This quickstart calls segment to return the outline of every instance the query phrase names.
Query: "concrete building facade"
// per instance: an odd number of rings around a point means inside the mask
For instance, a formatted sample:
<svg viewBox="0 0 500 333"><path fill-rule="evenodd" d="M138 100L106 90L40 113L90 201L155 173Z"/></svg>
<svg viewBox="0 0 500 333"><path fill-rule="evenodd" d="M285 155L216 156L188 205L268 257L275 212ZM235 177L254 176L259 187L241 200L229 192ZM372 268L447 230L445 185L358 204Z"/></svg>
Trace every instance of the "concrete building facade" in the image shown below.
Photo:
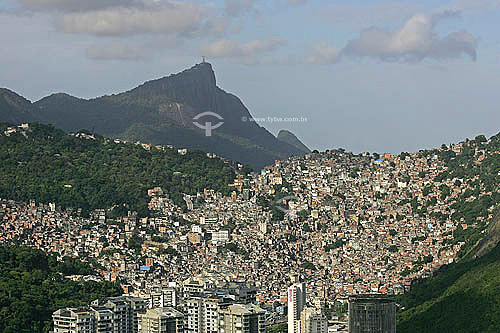
<svg viewBox="0 0 500 333"><path fill-rule="evenodd" d="M306 302L306 287L305 283L296 283L288 288L288 333L300 333L300 322L301 314L305 306Z"/></svg>
<svg viewBox="0 0 500 333"><path fill-rule="evenodd" d="M139 324L138 333L184 333L184 315L180 312L171 307L163 307L161 308L149 309L143 314L139 314Z"/></svg>
<svg viewBox="0 0 500 333"><path fill-rule="evenodd" d="M256 305L250 304L234 304L219 310L219 333L265 333L265 311Z"/></svg>
<svg viewBox="0 0 500 333"><path fill-rule="evenodd" d="M394 301L392 298L385 295L375 294L368 294L364 295L357 295L349 297L349 333L396 333L396 306Z"/></svg>

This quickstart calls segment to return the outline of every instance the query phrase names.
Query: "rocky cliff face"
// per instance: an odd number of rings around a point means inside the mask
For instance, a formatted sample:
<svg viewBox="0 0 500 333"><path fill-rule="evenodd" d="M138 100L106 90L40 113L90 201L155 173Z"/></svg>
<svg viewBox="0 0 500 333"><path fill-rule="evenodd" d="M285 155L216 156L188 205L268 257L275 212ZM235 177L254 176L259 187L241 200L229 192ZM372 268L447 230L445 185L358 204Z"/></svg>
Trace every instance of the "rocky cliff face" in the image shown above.
<svg viewBox="0 0 500 333"><path fill-rule="evenodd" d="M479 258L490 252L494 248L500 243L500 209L497 209L494 217L482 239L479 242L476 247L472 250L471 257L473 259Z"/></svg>
<svg viewBox="0 0 500 333"><path fill-rule="evenodd" d="M68 131L76 131L82 129L92 130L103 135L160 144L167 144L212 152L229 159L235 160L252 165L256 169L288 156L304 154L304 149L286 141L280 141L265 129L254 122L242 121L242 117L251 119L250 113L238 97L228 93L217 86L216 77L212 67L209 63L201 63L179 73L155 80L149 81L127 92L88 100L76 98L65 94L54 94L32 104L28 100L29 116L45 123L49 123ZM223 118L223 125L213 131L212 136L207 137L205 131L194 124L193 118L205 112L213 112ZM217 123L222 120L207 116L197 121L203 125L207 122ZM0 121L7 117L0 116Z"/></svg>
<svg viewBox="0 0 500 333"><path fill-rule="evenodd" d="M217 90L215 74L210 63L201 63L180 73L156 80L149 81L127 93L137 96L155 99L158 95L166 97L171 100L187 104L197 109L206 109L212 111L217 108Z"/></svg>
<svg viewBox="0 0 500 333"><path fill-rule="evenodd" d="M278 140L289 144L295 147L305 153L309 153L311 152L309 148L305 145L291 132L287 130L281 130L278 134L277 138Z"/></svg>

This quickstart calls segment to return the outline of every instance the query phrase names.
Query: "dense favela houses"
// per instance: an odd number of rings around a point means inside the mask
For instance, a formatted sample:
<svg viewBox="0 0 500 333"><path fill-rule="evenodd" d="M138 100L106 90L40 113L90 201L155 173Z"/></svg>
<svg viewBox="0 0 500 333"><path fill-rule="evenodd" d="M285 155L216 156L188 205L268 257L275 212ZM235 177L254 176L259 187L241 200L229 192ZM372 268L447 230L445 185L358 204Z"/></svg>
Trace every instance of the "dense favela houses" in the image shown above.
<svg viewBox="0 0 500 333"><path fill-rule="evenodd" d="M132 211L122 216L112 216L109 210L97 209L84 218L75 210L63 210L54 203L20 202L0 199L0 241L7 244L18 243L55 254L60 261L67 256L98 264L92 275L64 277L71 280L113 281L120 285L125 296L145 299L148 309L172 307L184 315L184 330L197 332L207 327L220 330L220 321L214 324L213 317L234 304L253 304L264 310L266 325L288 324L294 332L312 327L322 327L322 313L327 316L329 328L347 323L345 306L349 296L368 294L400 294L410 289L413 280L430 276L442 266L456 261L464 244L463 235L483 227L494 215L495 202L487 199L493 193L478 190L479 176L471 179L446 176L448 167L441 156L459 153L473 144L466 142L436 150L408 154L375 156L349 153L339 149L278 161L257 173L236 176L228 196L208 188L198 193L184 195L185 207L178 206L169 197L167 189L155 187L148 190L150 215L143 217ZM298 298L289 312L289 286L300 284L290 273L301 275L301 281L307 281L307 304ZM86 308L65 311L68 317L83 316L106 318L110 306L100 303L90 305L102 308L98 314ZM463 215L456 209L456 202L473 203L479 201L485 205L478 216ZM500 153L477 149L471 157L478 167L492 154ZM129 327L139 327L138 317L130 322ZM303 325L302 318L319 324ZM305 288L296 287L297 295L305 292ZM319 311L303 310L312 306Z"/></svg>

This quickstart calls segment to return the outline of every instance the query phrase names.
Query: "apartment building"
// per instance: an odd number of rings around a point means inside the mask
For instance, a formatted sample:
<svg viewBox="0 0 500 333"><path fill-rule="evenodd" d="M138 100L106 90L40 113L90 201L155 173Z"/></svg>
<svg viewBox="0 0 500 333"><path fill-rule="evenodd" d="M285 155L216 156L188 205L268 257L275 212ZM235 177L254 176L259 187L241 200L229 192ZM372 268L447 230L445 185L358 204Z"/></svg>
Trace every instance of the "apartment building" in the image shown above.
<svg viewBox="0 0 500 333"><path fill-rule="evenodd" d="M232 299L220 296L210 295L201 295L199 296L192 297L186 300L185 309L187 313L186 332L191 333L219 333L219 326L218 313L220 308L226 307L234 303L234 299Z"/></svg>
<svg viewBox="0 0 500 333"><path fill-rule="evenodd" d="M300 322L301 324L301 328L300 333L328 333L328 321L325 315L321 313L321 311L315 308L307 307L301 312L301 318Z"/></svg>
<svg viewBox="0 0 500 333"><path fill-rule="evenodd" d="M296 283L288 288L288 333L300 333L300 324L301 314L305 306L306 302L306 287L305 283Z"/></svg>
<svg viewBox="0 0 500 333"><path fill-rule="evenodd" d="M124 296L120 297L113 297L95 300L91 303L89 307L75 308L66 308L57 310L53 314L54 333L138 333L139 319L138 315L146 311L148 307L148 300L136 297Z"/></svg>
<svg viewBox="0 0 500 333"><path fill-rule="evenodd" d="M265 333L265 311L256 305L250 304L235 304L219 309L219 333Z"/></svg>
<svg viewBox="0 0 500 333"><path fill-rule="evenodd" d="M60 309L54 312L52 316L53 320L54 328L54 333L94 333L95 331L96 320L94 314L92 310L88 308L66 308L64 309Z"/></svg>
<svg viewBox="0 0 500 333"><path fill-rule="evenodd" d="M139 324L138 333L184 333L184 315L180 312L170 307L163 307L161 308L149 309L144 313L139 315Z"/></svg>

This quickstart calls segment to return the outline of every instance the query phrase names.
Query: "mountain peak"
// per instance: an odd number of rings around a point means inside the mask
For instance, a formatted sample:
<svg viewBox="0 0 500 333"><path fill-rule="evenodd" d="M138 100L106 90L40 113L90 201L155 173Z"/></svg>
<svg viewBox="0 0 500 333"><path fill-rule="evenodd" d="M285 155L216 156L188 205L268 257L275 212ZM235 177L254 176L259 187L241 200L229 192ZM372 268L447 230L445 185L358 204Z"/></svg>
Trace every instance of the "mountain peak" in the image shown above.
<svg viewBox="0 0 500 333"><path fill-rule="evenodd" d="M6 88L0 88L0 97L4 99L8 99L14 101L19 101L23 103L31 103L30 101L13 91Z"/></svg>
<svg viewBox="0 0 500 333"><path fill-rule="evenodd" d="M30 101L16 93L8 89L4 88L0 88L0 122L6 122L16 124L23 122L32 121L34 120L30 112L32 105Z"/></svg>
<svg viewBox="0 0 500 333"><path fill-rule="evenodd" d="M42 123L50 123L67 131L75 132L85 127L103 135L121 138L131 141L139 141L160 144L168 144L215 153L220 156L252 165L257 170L278 159L283 159L293 155L301 155L308 151L307 147L303 147L295 137L291 135L293 145L278 139L264 128L256 123L242 120L252 118L249 111L238 97L218 88L214 71L210 63L204 61L176 74L147 82L131 90L117 94L90 99L80 99L64 94L56 94L42 99L33 104L28 102L24 108L17 108L10 103L1 104L3 98L0 98L0 120L23 119L32 116ZM208 112L214 113L222 119L222 125L210 136L196 124L211 124L213 115L206 115L195 124L194 118ZM31 111L16 118L19 109L25 109Z"/></svg>
<svg viewBox="0 0 500 333"><path fill-rule="evenodd" d="M166 79L184 78L183 79L189 78L196 79L208 82L212 85L216 85L216 80L215 73L213 69L211 64L207 62L202 62L195 65L178 73L162 78Z"/></svg>
<svg viewBox="0 0 500 333"><path fill-rule="evenodd" d="M192 67L181 72L177 74L172 75L173 77L177 76L182 77L189 77L200 80L200 81L208 83L209 85L216 86L216 80L215 73L213 69L211 64L207 62L204 62L197 64Z"/></svg>
<svg viewBox="0 0 500 333"><path fill-rule="evenodd" d="M164 93L177 95L179 89L183 91L187 89L192 92L196 91L196 94L204 94L213 93L216 89L216 78L211 64L207 62L202 62L178 73L158 79L149 81L134 89L132 91L137 93L144 94L158 93L162 94Z"/></svg>
<svg viewBox="0 0 500 333"><path fill-rule="evenodd" d="M302 143L291 131L285 130L280 130L277 137L278 140L289 144L293 146L301 151L305 153L309 153L311 152L309 148Z"/></svg>

